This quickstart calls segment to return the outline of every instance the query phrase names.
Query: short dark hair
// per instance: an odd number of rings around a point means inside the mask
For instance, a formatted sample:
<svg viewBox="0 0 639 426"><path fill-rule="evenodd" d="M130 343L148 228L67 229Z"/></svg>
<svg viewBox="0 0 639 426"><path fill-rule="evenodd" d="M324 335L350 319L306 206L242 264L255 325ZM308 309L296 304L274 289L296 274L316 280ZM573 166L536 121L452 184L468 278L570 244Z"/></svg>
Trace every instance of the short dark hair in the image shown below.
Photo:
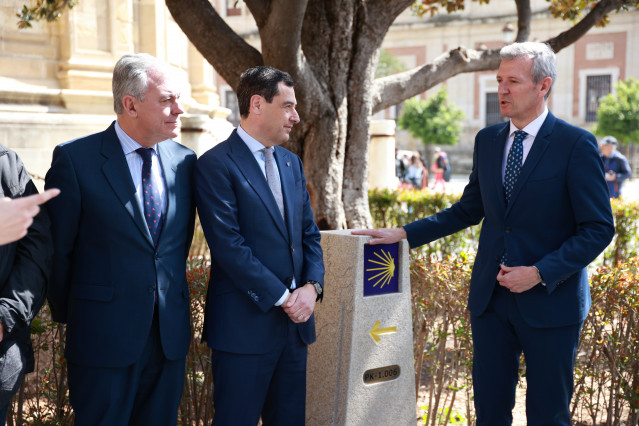
<svg viewBox="0 0 639 426"><path fill-rule="evenodd" d="M295 87L290 74L272 67L264 66L258 66L246 70L240 77L240 81L237 88L237 93L239 112L242 117L247 117L249 114L250 102L252 95L258 95L263 97L268 103L272 102L274 97L279 94L279 90L278 86L281 81L288 87Z"/></svg>

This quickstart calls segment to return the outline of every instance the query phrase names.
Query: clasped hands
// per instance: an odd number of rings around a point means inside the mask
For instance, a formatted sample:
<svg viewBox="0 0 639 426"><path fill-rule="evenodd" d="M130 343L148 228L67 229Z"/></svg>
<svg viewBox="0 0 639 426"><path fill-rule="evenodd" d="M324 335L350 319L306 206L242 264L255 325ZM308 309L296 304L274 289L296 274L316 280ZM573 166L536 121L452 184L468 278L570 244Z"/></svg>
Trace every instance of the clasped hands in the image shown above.
<svg viewBox="0 0 639 426"><path fill-rule="evenodd" d="M303 286L294 290L285 302L281 305L285 312L294 323L302 323L307 321L313 313L315 304L317 297L317 293L313 284L308 283Z"/></svg>
<svg viewBox="0 0 639 426"><path fill-rule="evenodd" d="M536 268L532 266L523 266L509 267L505 265L500 265L500 269L496 278L500 285L507 288L514 293L521 293L530 289L539 283L538 272ZM406 237L406 231L402 228L381 228L379 229L367 229L355 230L351 232L354 235L362 235L372 237L368 244L374 245L379 244L390 244L395 243Z"/></svg>

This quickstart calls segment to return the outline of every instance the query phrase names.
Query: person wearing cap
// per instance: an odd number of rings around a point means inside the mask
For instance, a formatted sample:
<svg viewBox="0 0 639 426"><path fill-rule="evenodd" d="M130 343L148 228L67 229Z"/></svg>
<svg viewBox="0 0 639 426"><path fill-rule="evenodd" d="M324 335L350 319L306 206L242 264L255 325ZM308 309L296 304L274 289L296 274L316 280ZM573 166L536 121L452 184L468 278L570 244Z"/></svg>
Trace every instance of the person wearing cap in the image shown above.
<svg viewBox="0 0 639 426"><path fill-rule="evenodd" d="M616 150L617 140L612 136L607 136L602 139L600 148L601 156L604 165L605 173L605 177L609 192L610 198L619 198L621 193L621 189L623 182L631 176L631 170L627 159L620 153Z"/></svg>

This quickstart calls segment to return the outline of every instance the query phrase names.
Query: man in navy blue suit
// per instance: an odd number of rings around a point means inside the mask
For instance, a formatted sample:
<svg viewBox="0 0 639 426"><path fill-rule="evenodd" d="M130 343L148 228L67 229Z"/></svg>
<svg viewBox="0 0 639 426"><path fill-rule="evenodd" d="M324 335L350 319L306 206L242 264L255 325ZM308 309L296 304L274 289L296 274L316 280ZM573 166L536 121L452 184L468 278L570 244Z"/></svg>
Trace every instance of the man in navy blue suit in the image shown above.
<svg viewBox="0 0 639 426"><path fill-rule="evenodd" d="M474 347L473 376L477 425L511 425L521 352L526 357L527 405L528 425L571 425L569 406L573 390L573 371L580 330L591 303L586 267L610 242L615 231L602 164L593 135L554 117L547 109L546 102L557 74L555 54L543 42L514 43L501 49L501 62L497 76L501 114L511 121L482 129L476 136L472 171L460 201L444 211L397 229L361 230L353 233L372 236L371 244L388 243L407 238L411 247L416 247L483 221L478 250L471 278L468 306L470 311Z"/></svg>
<svg viewBox="0 0 639 426"><path fill-rule="evenodd" d="M124 55L115 65L112 86L117 120L105 131L59 145L54 151L51 167L46 176L46 186L59 188L62 194L47 204L54 236L54 267L47 295L54 321L67 324L65 353L68 364L69 394L77 425L175 425L184 382L185 361L190 342L189 294L186 279L186 259L192 238L195 209L191 183L196 157L192 151L170 139L178 135L180 108L178 82L169 66L149 54Z"/></svg>
<svg viewBox="0 0 639 426"><path fill-rule="evenodd" d="M319 229L314 222L302 163L299 157L279 146L288 140L292 127L299 122L292 78L288 74L274 68L261 66L249 69L241 76L237 91L241 123L228 139L207 152L197 161L195 183L198 212L212 255L211 277L207 297L203 336L213 350L214 399L215 413L213 425L256 425L261 417L264 425L305 425L305 411L307 346L315 341L314 304L322 296L324 271Z"/></svg>

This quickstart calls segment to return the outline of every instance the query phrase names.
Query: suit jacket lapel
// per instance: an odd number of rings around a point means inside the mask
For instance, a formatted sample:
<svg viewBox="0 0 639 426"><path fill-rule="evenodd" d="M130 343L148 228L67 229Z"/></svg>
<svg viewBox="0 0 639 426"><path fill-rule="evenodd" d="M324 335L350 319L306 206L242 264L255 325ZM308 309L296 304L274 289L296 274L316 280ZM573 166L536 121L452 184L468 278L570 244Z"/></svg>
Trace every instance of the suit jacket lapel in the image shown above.
<svg viewBox="0 0 639 426"><path fill-rule="evenodd" d="M136 225L151 245L153 244L152 240L150 235L136 195L136 190L132 182L131 174L113 124L106 131L102 143L101 154L106 158L103 164L102 169L106 179Z"/></svg>
<svg viewBox="0 0 639 426"><path fill-rule="evenodd" d="M167 197L167 202L166 213L163 219L164 224L163 229L167 228L175 217L177 206L177 191L175 179L178 166L178 159L175 158L168 142L161 142L157 144L158 150L158 154L163 175L165 186L164 196ZM159 241L162 239L161 233Z"/></svg>
<svg viewBox="0 0 639 426"><path fill-rule="evenodd" d="M537 135L522 167L514 187L509 206L515 202L523 186L539 162L550 143L549 137L555 122L554 116L549 112Z"/></svg>
<svg viewBox="0 0 639 426"><path fill-rule="evenodd" d="M276 226L283 236L288 239L286 227L274 197L267 183L264 175L253 154L234 130L230 138L231 150L230 154L231 160L235 162L239 170L244 176L247 181L261 199L276 225Z"/></svg>
<svg viewBox="0 0 639 426"><path fill-rule="evenodd" d="M494 162L491 166L494 175L495 193L497 196L499 205L505 210L507 206L506 205L505 196L503 186L503 175L502 177L503 161L504 155L509 133L509 122L506 122L506 125L497 133L493 142L495 147L500 147L496 150L499 155L492 155L491 158Z"/></svg>
<svg viewBox="0 0 639 426"><path fill-rule="evenodd" d="M292 169L292 160L289 153L280 147L275 147L275 158L279 171L282 189L286 220L286 223L289 233L293 231L294 227L293 226L294 204L295 178ZM292 235L289 235L289 239L292 239Z"/></svg>

